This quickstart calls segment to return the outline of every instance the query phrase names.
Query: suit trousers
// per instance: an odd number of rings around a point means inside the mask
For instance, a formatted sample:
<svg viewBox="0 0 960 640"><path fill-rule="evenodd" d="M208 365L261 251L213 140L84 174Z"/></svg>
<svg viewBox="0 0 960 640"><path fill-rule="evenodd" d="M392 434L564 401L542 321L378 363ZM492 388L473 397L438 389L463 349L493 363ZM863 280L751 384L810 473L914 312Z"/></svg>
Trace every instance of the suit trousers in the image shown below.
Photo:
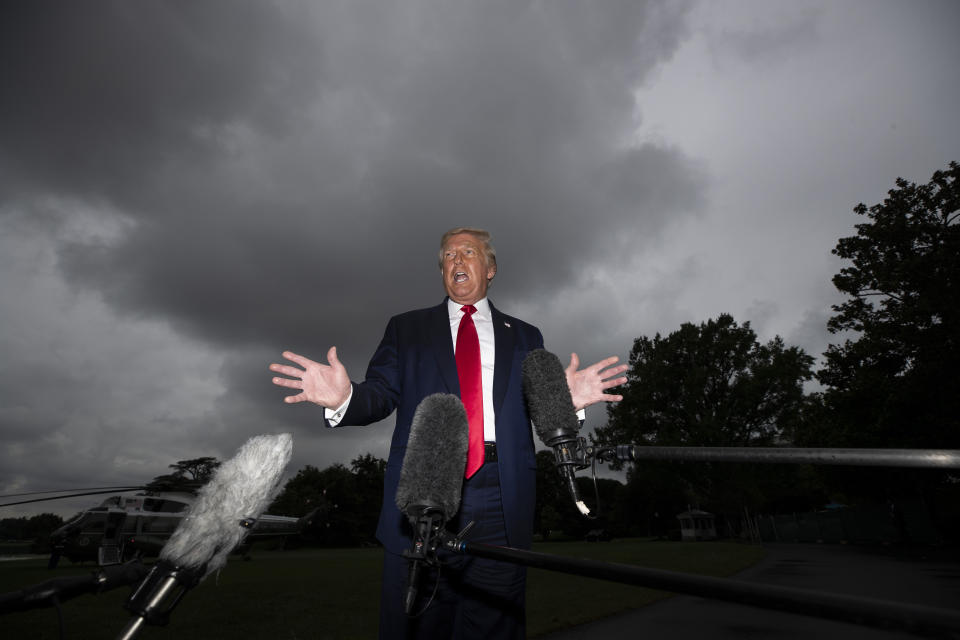
<svg viewBox="0 0 960 640"><path fill-rule="evenodd" d="M417 601L410 617L404 613L403 603L407 588L410 561L405 557L385 551L380 609L380 640L522 640L525 636L525 567L511 563L472 557L442 550L438 553L440 568L421 566ZM501 502L499 476L496 462L488 462L464 484L460 512L446 528L457 533L472 520L475 524L467 536L467 541L500 545L507 545Z"/></svg>

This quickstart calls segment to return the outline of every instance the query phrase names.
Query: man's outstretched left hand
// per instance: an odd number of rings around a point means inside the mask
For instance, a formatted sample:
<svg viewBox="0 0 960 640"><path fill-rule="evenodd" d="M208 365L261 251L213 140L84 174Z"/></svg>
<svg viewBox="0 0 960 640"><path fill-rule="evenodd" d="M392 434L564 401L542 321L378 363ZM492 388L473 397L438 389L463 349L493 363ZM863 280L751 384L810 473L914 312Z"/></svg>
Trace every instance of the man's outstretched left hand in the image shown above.
<svg viewBox="0 0 960 640"><path fill-rule="evenodd" d="M604 392L609 389L627 383L627 378L622 376L614 378L628 369L628 365L624 364L612 367L618 360L618 356L611 356L578 371L579 359L576 353L571 353L570 363L564 371L575 409L579 410L598 402L608 402L619 401L623 399L622 395L610 394Z"/></svg>

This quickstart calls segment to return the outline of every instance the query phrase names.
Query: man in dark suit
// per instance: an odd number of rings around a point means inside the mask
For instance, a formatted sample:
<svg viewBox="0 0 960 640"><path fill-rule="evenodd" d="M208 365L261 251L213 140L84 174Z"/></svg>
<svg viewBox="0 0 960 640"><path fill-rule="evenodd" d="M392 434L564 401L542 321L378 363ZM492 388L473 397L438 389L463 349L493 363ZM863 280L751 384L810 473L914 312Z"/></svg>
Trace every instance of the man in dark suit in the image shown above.
<svg viewBox="0 0 960 640"><path fill-rule="evenodd" d="M486 231L462 227L448 231L441 239L440 266L447 299L435 307L408 312L391 318L362 383L352 383L333 346L327 354L328 366L287 351L283 355L303 369L274 363L270 369L289 378L274 377L275 384L301 391L284 399L287 403L310 401L324 407L327 427L369 424L398 411L386 471L383 504L376 535L385 548L380 624L380 638L483 638L525 638L524 617L525 570L515 564L462 556L450 558L438 577L435 573L422 581L425 586L438 579L440 585L429 606L417 618L407 618L402 607L409 562L400 554L411 545L410 528L394 501L414 411L425 397L436 392L461 395L470 421L471 443L458 518L451 528L475 521L469 540L529 549L532 538L536 460L530 422L522 393L521 363L528 352L544 346L539 329L500 312L486 299L487 288L497 272L496 255ZM610 368L618 359L613 356L581 370L575 353L565 373L576 410L597 402L622 399L604 391L627 381L620 376L626 365Z"/></svg>

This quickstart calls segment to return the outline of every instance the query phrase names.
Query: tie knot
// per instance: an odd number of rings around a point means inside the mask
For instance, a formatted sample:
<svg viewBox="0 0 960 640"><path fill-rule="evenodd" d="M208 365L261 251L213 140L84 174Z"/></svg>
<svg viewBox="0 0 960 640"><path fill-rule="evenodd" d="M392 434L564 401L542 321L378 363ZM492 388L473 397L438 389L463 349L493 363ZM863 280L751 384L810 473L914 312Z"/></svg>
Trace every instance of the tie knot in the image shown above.
<svg viewBox="0 0 960 640"><path fill-rule="evenodd" d="M468 316L472 316L477 310L475 306L471 305L465 305L460 309Z"/></svg>

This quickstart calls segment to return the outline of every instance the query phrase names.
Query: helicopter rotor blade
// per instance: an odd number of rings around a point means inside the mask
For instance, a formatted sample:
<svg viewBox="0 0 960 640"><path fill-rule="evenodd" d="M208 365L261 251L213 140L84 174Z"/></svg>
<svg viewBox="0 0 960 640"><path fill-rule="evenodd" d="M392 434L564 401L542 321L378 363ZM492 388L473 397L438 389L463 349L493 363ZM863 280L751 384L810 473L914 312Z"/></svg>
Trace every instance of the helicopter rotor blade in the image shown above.
<svg viewBox="0 0 960 640"><path fill-rule="evenodd" d="M10 506L22 504L26 504L45 501L49 501L82 496L103 494L110 493L119 493L140 490L144 490L145 486L130 486L126 487L116 487L94 491L86 491L64 495L51 497L35 498L27 500L16 501L12 502L0 503L0 507ZM37 492L40 493L51 493L49 492ZM31 495L29 494L21 494L24 495Z"/></svg>

